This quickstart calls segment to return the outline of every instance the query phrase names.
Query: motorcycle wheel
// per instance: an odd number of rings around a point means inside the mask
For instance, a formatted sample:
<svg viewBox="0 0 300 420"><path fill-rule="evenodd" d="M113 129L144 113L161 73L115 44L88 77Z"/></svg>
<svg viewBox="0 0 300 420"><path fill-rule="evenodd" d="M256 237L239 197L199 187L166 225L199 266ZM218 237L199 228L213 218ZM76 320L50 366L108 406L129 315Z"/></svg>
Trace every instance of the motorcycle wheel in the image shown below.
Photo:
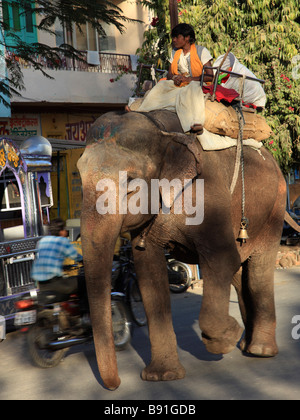
<svg viewBox="0 0 300 420"><path fill-rule="evenodd" d="M43 321L30 327L27 336L27 340L29 348L29 353L33 361L38 367L45 368L51 368L56 366L60 363L68 349L65 349L54 351L44 348L46 343L50 341L53 334L51 328L43 325Z"/></svg>
<svg viewBox="0 0 300 420"><path fill-rule="evenodd" d="M190 275L190 271L188 266L186 264L176 260L173 260L168 262L169 277L169 287L172 293L180 293L184 292L190 287L192 279ZM172 277L176 277L177 273L181 275L181 280L177 282L177 281L172 282Z"/></svg>
<svg viewBox="0 0 300 420"><path fill-rule="evenodd" d="M128 288L128 294L127 298L128 300L131 313L134 320L138 326L143 326L147 324L147 320L141 295L139 287L136 279L132 278L129 283Z"/></svg>
<svg viewBox="0 0 300 420"><path fill-rule="evenodd" d="M128 344L131 340L131 324L128 320L127 309L124 302L120 301L111 301L112 316L113 332L114 338L114 342L116 350L123 350Z"/></svg>

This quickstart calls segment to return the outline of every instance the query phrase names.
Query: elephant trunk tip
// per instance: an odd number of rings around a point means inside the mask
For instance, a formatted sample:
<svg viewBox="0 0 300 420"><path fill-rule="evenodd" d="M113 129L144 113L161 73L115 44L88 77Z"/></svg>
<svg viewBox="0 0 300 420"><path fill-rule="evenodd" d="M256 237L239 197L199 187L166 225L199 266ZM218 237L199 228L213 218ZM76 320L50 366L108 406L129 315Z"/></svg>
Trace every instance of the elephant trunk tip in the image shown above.
<svg viewBox="0 0 300 420"><path fill-rule="evenodd" d="M103 381L105 388L111 391L114 391L120 386L121 382L120 378L118 376L117 379L103 380Z"/></svg>

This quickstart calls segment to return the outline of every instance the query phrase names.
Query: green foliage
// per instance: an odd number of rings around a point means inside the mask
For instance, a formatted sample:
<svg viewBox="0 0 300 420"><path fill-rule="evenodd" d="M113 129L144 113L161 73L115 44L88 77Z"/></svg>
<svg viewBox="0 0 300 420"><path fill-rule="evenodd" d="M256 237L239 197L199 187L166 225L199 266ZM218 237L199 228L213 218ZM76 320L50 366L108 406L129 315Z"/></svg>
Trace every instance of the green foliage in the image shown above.
<svg viewBox="0 0 300 420"><path fill-rule="evenodd" d="M294 165L299 165L300 157L300 24L299 0L178 0L178 6L179 22L185 22L190 24L195 28L197 43L206 46L215 58L226 52L230 44L233 43L232 51L241 63L247 66L258 77L265 80L265 89L268 101L264 113L266 119L275 134L265 144L277 160L285 173ZM154 33L156 28L150 28L151 38L146 38L146 45L154 45L161 32ZM164 10L168 1L150 0L152 7L159 13L161 6ZM169 17L165 12L164 31L170 27Z"/></svg>
<svg viewBox="0 0 300 420"><path fill-rule="evenodd" d="M171 52L170 37L169 0L142 0L141 3L146 6L155 13L156 16L153 19L148 30L144 34L144 41L140 49L136 50L140 58L139 62L153 65L157 68L164 69L168 69L168 60Z"/></svg>

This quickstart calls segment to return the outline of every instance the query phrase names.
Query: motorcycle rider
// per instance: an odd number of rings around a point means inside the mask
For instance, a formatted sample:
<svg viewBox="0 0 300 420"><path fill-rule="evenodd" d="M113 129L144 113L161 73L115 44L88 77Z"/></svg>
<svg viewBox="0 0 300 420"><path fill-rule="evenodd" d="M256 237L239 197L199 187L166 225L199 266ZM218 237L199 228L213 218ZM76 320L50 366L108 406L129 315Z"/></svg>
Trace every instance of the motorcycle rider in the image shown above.
<svg viewBox="0 0 300 420"><path fill-rule="evenodd" d="M65 223L60 217L51 221L49 227L49 235L45 236L39 241L37 246L38 252L32 268L31 275L32 279L36 281L41 291L53 291L64 294L78 293L81 301L81 310L84 311L87 306L87 295L85 281L84 277L79 276L63 277L63 265L65 258L70 258L76 261L82 261L82 257L68 239L68 232L65 227Z"/></svg>

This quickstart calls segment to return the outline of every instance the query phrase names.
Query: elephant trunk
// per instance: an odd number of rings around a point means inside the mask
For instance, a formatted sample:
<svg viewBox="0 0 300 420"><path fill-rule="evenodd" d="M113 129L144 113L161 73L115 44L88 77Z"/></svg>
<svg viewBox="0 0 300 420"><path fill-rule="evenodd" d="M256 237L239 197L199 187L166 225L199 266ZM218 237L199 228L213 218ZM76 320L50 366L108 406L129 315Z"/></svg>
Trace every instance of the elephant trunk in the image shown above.
<svg viewBox="0 0 300 420"><path fill-rule="evenodd" d="M122 223L122 216L114 215L105 215L105 224L103 217L96 216L88 212L83 212L81 220L82 244L86 280L95 347L99 371L105 386L109 389L116 389L120 384L118 373L113 335L111 307L111 286L112 264L115 244L121 229Z"/></svg>

